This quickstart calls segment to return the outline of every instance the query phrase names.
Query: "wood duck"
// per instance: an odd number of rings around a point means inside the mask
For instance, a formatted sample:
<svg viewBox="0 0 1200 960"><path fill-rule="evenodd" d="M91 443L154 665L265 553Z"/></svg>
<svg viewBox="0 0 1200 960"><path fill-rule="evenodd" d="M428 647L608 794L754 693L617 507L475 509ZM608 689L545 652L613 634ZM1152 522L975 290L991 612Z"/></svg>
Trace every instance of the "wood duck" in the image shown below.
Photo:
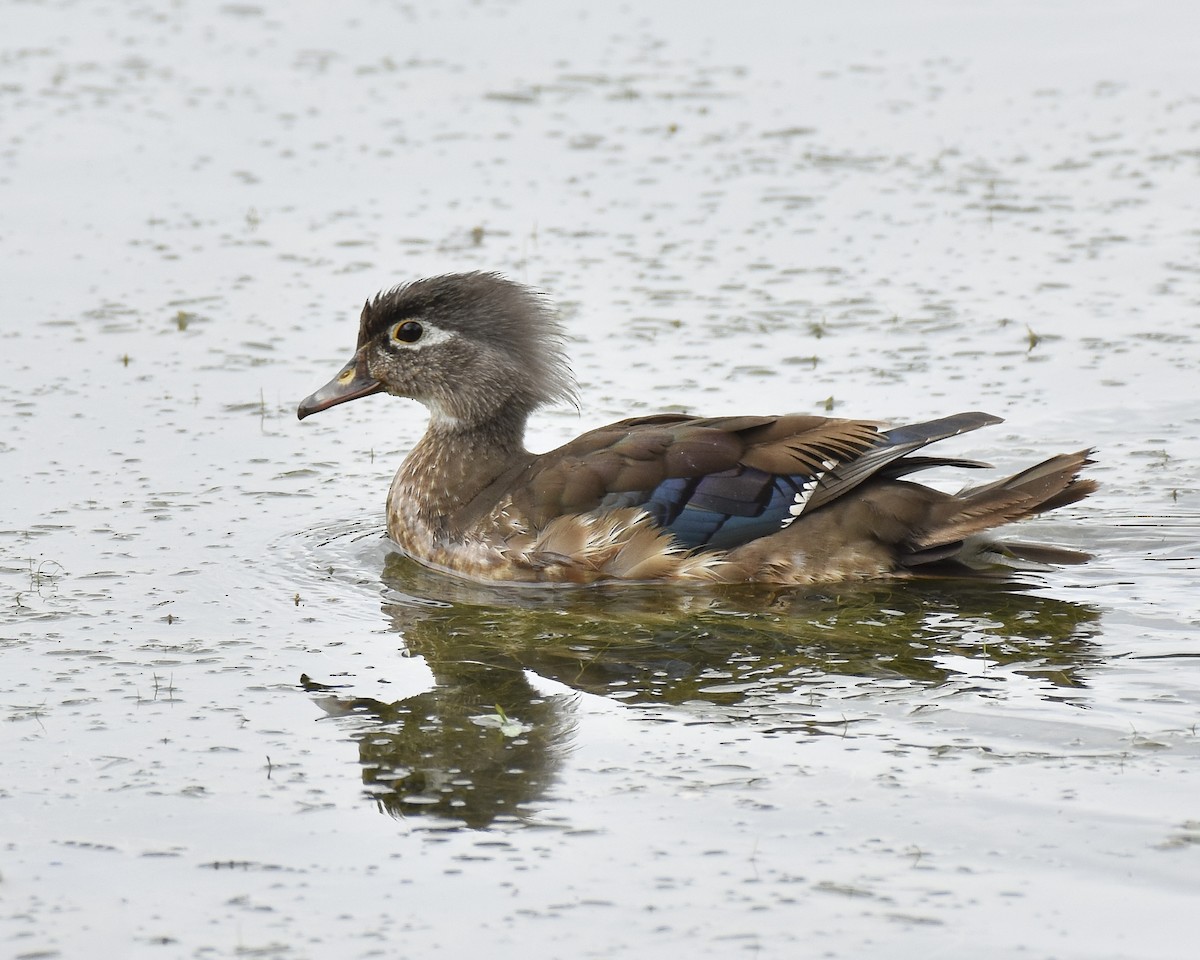
<svg viewBox="0 0 1200 960"><path fill-rule="evenodd" d="M674 580L798 584L921 574L964 573L1087 561L1089 555L1048 545L996 541L987 535L992 528L1078 501L1095 490L1095 481L1078 478L1091 450L1058 455L1002 480L949 495L902 478L930 467L986 468L979 461L916 455L930 443L1002 421L978 411L888 429L873 421L796 414L707 418L668 414L632 418L593 430L546 454L532 454L523 445L527 417L541 405L575 400L575 384L562 348L563 331L542 296L496 274L475 272L418 280L377 295L363 306L355 355L332 380L299 404L299 419L347 401L382 392L423 402L431 414L427 431L399 468L387 498L387 533L407 554L429 566L479 581L570 582Z"/></svg>

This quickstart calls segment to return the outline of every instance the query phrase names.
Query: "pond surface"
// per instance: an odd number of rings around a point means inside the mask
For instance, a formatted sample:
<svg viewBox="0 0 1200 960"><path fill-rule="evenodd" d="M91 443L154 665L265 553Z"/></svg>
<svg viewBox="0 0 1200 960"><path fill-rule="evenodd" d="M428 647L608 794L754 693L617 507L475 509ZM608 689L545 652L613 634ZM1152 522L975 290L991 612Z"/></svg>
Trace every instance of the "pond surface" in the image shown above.
<svg viewBox="0 0 1200 960"><path fill-rule="evenodd" d="M1200 482L1200 80L1197 8L1179 3L757 5L665 2L641 7L538 1L211 4L207 2L15 2L0 9L0 399L8 415L0 441L0 952L12 957L638 957L674 950L707 957L1191 958L1200 890ZM941 446L1010 471L1056 452L1096 445L1098 495L1023 528L1022 536L1095 551L1096 561L1005 586L933 582L803 590L513 589L458 584L395 556L381 534L389 476L425 425L418 405L376 396L297 424L294 407L350 355L362 299L408 278L467 269L497 270L546 290L560 304L581 386L582 408L538 414L529 442L542 450L618 417L680 408L710 415L812 411L904 421L981 408L1008 421Z"/></svg>

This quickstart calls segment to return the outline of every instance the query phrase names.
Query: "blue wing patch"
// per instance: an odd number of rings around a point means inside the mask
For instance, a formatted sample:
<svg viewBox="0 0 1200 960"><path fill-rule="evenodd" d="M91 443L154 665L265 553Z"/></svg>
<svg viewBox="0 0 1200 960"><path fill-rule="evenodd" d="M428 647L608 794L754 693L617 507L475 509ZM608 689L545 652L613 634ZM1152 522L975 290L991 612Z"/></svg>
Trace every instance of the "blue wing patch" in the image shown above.
<svg viewBox="0 0 1200 960"><path fill-rule="evenodd" d="M803 507L819 479L819 475L773 475L750 467L739 467L698 478L678 478L665 481L655 488L642 506L660 526L669 531L682 545L695 549L729 549L778 531L789 524Z"/></svg>

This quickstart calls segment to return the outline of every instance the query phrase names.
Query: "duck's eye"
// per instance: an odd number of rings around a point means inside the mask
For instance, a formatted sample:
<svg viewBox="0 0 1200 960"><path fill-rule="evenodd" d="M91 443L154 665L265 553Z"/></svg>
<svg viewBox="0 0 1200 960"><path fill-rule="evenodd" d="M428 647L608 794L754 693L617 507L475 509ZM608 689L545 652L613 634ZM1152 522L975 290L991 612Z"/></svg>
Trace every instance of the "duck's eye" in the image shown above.
<svg viewBox="0 0 1200 960"><path fill-rule="evenodd" d="M424 330L420 322L409 320L396 325L392 331L392 335L393 339L407 343L413 343L419 340L423 334Z"/></svg>

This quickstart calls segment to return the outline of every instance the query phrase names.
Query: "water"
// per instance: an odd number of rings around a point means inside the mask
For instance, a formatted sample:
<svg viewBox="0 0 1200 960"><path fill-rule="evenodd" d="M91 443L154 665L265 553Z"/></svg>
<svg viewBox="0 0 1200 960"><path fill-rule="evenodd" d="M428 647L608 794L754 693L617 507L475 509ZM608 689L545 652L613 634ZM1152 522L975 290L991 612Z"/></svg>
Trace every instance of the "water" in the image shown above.
<svg viewBox="0 0 1200 960"><path fill-rule="evenodd" d="M531 2L436 5L19 3L0 10L0 399L8 414L0 441L1 941L10 956L636 956L681 949L698 956L1190 957L1199 870L1197 622L1200 293L1195 13L1187 4L857 5L851 10L662 3L639 9ZM1095 551L1095 562L1008 587L880 585L809 590L507 589L458 585L393 556L382 538L382 501L391 473L425 424L417 406L377 396L297 424L294 404L333 374L352 350L358 303L378 289L418 276L496 268L553 294L569 330L584 408L539 414L529 440L541 450L618 416L680 408L711 414L808 410L901 420L983 408L1008 420L950 445L1008 471L1057 451L1096 445L1098 495L1030 525L1023 535Z"/></svg>

